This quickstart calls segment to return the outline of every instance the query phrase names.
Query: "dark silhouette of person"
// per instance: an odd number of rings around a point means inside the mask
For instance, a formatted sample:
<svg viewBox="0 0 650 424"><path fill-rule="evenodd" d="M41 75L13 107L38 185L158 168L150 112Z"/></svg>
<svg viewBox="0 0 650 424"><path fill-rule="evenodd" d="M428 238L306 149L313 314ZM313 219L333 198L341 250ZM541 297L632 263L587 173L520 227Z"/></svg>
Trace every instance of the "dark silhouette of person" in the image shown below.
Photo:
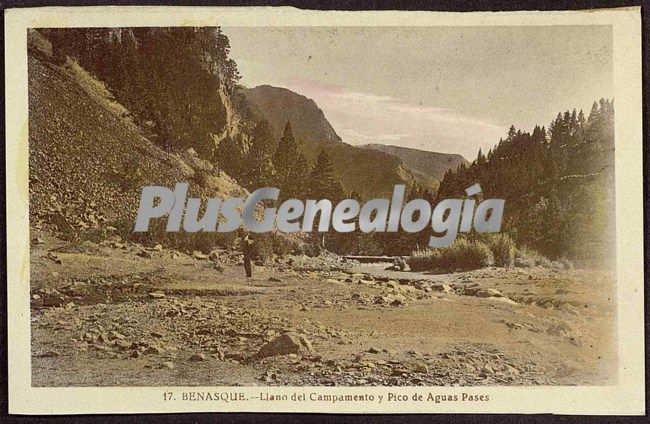
<svg viewBox="0 0 650 424"><path fill-rule="evenodd" d="M252 270L251 259L252 253L253 241L247 233L242 240L242 245L243 259L245 271L248 278L252 277Z"/></svg>

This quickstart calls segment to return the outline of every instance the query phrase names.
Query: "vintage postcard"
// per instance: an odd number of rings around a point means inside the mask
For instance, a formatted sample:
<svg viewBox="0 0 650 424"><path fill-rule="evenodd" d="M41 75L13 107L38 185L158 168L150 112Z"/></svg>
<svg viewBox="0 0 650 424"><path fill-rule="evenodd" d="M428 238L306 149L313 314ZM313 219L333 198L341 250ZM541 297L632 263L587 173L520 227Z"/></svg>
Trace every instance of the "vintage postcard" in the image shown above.
<svg viewBox="0 0 650 424"><path fill-rule="evenodd" d="M509 412L579 414L643 414L644 406L641 39L640 8L581 11L469 13L401 12L320 12L285 8L74 7L6 10L6 135L10 413L27 414L247 411L355 413Z"/></svg>

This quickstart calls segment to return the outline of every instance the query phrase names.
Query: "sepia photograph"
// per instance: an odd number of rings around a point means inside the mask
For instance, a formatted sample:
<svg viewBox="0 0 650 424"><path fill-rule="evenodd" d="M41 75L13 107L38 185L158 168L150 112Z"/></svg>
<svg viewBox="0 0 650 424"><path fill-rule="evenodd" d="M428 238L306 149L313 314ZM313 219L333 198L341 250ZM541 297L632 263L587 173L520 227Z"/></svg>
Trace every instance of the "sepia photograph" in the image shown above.
<svg viewBox="0 0 650 424"><path fill-rule="evenodd" d="M488 404L496 398L490 387L618 387L622 384L621 292L643 285L620 276L620 179L619 103L626 104L617 90L615 32L612 24L455 24L449 25L361 24L263 25L211 20L210 24L134 25L54 23L35 19L25 27L27 121L25 125L28 214L28 259L25 263L29 301L29 385L33 388L161 388L159 402L261 402L266 410L284 402L329 404L332 408L404 400L394 393L348 392L352 388L422 388L427 404ZM342 388L331 393L317 388Z"/></svg>

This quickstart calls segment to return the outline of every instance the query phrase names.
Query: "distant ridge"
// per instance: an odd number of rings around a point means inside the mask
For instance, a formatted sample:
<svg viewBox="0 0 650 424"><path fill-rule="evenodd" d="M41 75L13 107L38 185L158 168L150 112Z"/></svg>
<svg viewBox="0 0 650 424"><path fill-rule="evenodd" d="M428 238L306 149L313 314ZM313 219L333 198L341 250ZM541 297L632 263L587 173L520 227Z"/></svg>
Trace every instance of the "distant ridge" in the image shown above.
<svg viewBox="0 0 650 424"><path fill-rule="evenodd" d="M399 157L403 161L405 165L412 169L423 173L433 177L438 180L442 179L446 171L450 169L456 169L460 164L464 164L468 165L469 163L461 154L455 154L441 153L391 145L375 144L367 144L358 147L379 151L391 155Z"/></svg>
<svg viewBox="0 0 650 424"><path fill-rule="evenodd" d="M308 160L313 163L321 150L325 150L331 161L343 187L347 193L356 193L366 198L389 196L395 184L417 184L422 187L436 190L440 182L429 174L413 169L397 156L376 150L362 148L345 143L327 120L323 112L313 100L285 88L263 85L248 89L241 90L250 105L254 121L264 118L268 120L276 140L280 138L286 122L291 122L293 132Z"/></svg>

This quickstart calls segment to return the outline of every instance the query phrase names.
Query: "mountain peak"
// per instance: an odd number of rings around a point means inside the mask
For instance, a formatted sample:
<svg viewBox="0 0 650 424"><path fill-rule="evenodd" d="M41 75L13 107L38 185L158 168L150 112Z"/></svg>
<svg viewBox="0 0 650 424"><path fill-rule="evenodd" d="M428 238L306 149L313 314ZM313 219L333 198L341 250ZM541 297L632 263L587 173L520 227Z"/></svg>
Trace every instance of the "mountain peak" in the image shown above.
<svg viewBox="0 0 650 424"><path fill-rule="evenodd" d="M341 142L341 138L327 120L323 112L318 106L315 101L286 88L267 85L261 85L248 89L243 89L243 93L248 101L256 107L259 111L271 124L274 134L278 139L286 122L291 122L296 137L307 143L322 143Z"/></svg>

